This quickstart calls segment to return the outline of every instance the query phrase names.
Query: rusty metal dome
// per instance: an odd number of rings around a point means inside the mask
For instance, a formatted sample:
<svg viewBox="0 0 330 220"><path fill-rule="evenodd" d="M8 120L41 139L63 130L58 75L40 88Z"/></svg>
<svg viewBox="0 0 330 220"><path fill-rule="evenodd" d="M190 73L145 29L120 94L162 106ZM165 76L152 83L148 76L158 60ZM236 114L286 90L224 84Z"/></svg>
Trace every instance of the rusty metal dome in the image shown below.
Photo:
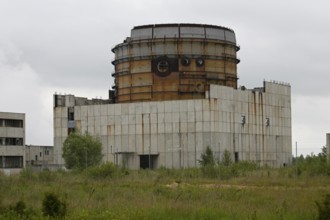
<svg viewBox="0 0 330 220"><path fill-rule="evenodd" d="M115 79L115 84L113 88L115 89L115 102L119 103L128 102L171 100L205 98L205 92L209 90L209 84L216 84L237 88L237 65L239 61L237 58L236 53L239 49L236 43L236 39L234 31L228 28L219 26L199 24L157 24L155 25L146 25L134 27L131 31L131 36L126 38L123 43L116 45L112 50L115 54L115 60L112 62L115 67L115 71L112 75Z"/></svg>

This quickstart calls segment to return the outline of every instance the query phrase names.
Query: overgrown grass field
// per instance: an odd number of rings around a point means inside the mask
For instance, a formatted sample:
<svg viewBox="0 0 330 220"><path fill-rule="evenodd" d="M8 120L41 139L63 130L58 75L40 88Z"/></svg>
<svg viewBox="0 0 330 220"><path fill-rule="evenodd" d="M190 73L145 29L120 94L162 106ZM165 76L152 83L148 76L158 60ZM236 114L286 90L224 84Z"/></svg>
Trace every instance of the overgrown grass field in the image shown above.
<svg viewBox="0 0 330 220"><path fill-rule="evenodd" d="M53 193L66 204L66 219L220 219L318 219L318 209L316 202L321 202L325 195L330 194L330 176L323 173L314 174L300 170L296 167L290 167L279 169L259 168L247 163L241 163L227 166L220 166L175 170L167 169L130 171L116 167L111 164L103 165L101 167L78 171L63 171L51 172L46 170L38 173L34 173L27 169L17 176L6 176L0 175L0 219L48 219L42 213L43 200L46 193ZM21 210L17 212L17 202L25 204Z"/></svg>

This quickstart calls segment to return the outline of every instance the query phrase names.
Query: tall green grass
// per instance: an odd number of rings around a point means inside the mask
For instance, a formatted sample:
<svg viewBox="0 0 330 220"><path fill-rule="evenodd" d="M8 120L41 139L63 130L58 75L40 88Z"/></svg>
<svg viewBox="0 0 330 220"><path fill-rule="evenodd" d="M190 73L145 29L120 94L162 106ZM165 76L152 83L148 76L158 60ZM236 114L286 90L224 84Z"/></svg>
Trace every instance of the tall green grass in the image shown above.
<svg viewBox="0 0 330 220"><path fill-rule="evenodd" d="M25 219L10 208L15 206L19 201L23 201L30 219L43 219L42 211L42 203L45 193L52 192L67 203L67 214L66 219L317 219L318 211L316 201L321 201L324 196L330 193L330 177L323 173L314 175L312 179L308 173L303 171L299 176L295 174L294 167L290 167L278 169L260 168L248 163L240 163L227 166L214 166L211 171L206 168L178 169L169 169L129 171L109 164L96 168L80 171L72 171L68 172L62 171L52 172L46 170L35 174L29 170L24 170L19 176L6 176L0 175L0 219Z"/></svg>

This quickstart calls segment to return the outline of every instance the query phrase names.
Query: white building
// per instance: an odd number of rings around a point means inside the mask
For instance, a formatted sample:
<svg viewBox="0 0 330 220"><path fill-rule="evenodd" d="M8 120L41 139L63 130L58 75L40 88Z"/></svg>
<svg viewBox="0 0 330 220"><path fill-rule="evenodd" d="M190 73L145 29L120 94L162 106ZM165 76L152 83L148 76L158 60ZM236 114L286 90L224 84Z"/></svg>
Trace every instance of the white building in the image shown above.
<svg viewBox="0 0 330 220"><path fill-rule="evenodd" d="M54 95L54 156L57 164L63 164L62 151L63 143L70 132L75 131L82 133L87 132L92 135L100 137L103 147L103 162L109 161L133 169L166 167L171 168L196 167L203 151L209 146L220 160L226 149L230 151L235 161L247 160L256 162L261 165L267 165L273 167L279 167L291 164L292 152L291 141L291 88L288 84L273 82L264 82L263 87L250 90L243 87L239 89L217 85L210 85L210 90L205 93L205 99L180 100L108 104L109 100L89 100L71 95Z"/></svg>
<svg viewBox="0 0 330 220"><path fill-rule="evenodd" d="M24 157L25 135L25 114L20 113L16 113L0 112L0 170L6 174L17 173L24 167L25 155Z"/></svg>

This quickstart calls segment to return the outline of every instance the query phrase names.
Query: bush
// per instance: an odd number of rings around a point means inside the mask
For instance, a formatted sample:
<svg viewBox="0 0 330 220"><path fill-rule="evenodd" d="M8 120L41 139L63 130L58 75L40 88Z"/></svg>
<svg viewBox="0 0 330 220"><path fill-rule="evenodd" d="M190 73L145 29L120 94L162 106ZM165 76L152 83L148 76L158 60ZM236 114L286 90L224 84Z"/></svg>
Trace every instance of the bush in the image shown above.
<svg viewBox="0 0 330 220"><path fill-rule="evenodd" d="M98 167L92 167L87 170L87 174L92 177L95 178L110 178L114 177L117 171L117 167L113 164L111 163L102 164L102 165Z"/></svg>
<svg viewBox="0 0 330 220"><path fill-rule="evenodd" d="M42 203L42 211L44 216L49 217L63 218L66 214L66 203L59 200L58 196L53 193L46 193Z"/></svg>
<svg viewBox="0 0 330 220"><path fill-rule="evenodd" d="M231 153L226 149L224 152L221 163L219 163L225 166L228 166L232 164L232 162Z"/></svg>
<svg viewBox="0 0 330 220"><path fill-rule="evenodd" d="M102 144L99 138L94 137L85 132L84 136L77 133L71 133L66 139L63 144L63 154L62 156L65 162L66 168L71 169L86 169L84 168L95 166L100 164L102 159Z"/></svg>
<svg viewBox="0 0 330 220"><path fill-rule="evenodd" d="M20 200L20 201L17 202L13 209L18 215L23 216L26 208L26 206L24 202Z"/></svg>
<svg viewBox="0 0 330 220"><path fill-rule="evenodd" d="M318 219L321 220L329 220L330 218L330 194L326 194L322 202L321 203L317 202L316 203L318 210Z"/></svg>
<svg viewBox="0 0 330 220"><path fill-rule="evenodd" d="M207 147L204 153L201 154L201 159L199 160L198 161L200 165L204 167L205 166L213 166L215 165L215 161L212 149L208 146Z"/></svg>

